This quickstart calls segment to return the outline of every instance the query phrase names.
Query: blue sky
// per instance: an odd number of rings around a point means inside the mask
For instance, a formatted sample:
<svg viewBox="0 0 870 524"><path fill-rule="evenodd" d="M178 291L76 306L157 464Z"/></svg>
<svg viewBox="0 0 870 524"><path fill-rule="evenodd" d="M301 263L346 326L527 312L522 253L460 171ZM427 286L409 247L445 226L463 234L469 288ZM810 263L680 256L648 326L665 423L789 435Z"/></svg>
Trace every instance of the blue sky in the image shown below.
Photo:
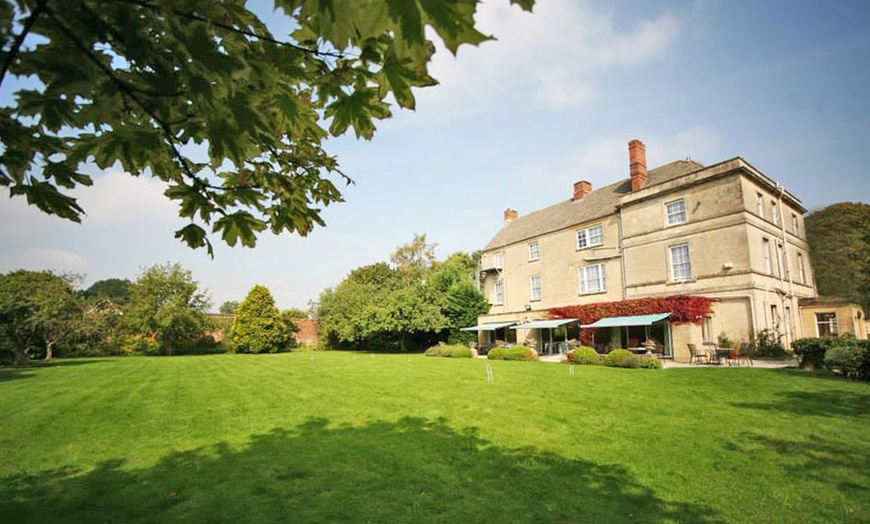
<svg viewBox="0 0 870 524"><path fill-rule="evenodd" d="M508 0L488 0L479 8L478 25L499 38L478 48L463 47L456 58L440 48L431 69L442 85L417 92L417 111L396 111L393 119L380 123L373 142L343 136L327 146L356 184L345 189L346 202L325 210L326 226L305 237L264 235L255 249L217 247L213 261L204 251L190 251L172 237L182 223L158 182L113 171L96 172L96 186L77 192L88 215L81 225L42 215L19 199L0 198L0 272L20 268L87 273L86 284L110 277L135 278L141 267L167 261L181 262L209 292L216 306L226 300L242 299L255 282L269 287L280 307L305 307L323 288L336 285L355 267L387 259L394 248L421 232L438 245L438 256L479 249L500 229L503 210L510 206L523 214L571 197L572 183L585 178L598 188L628 176L627 142L636 137L646 143L649 168L688 156L707 165L739 155L792 192L811 210L842 201L870 202L870 97L870 2L707 0L662 2L541 0L532 15L508 6ZM281 18L275 16L271 26L280 35ZM256 7L265 16L272 16L260 1Z"/></svg>

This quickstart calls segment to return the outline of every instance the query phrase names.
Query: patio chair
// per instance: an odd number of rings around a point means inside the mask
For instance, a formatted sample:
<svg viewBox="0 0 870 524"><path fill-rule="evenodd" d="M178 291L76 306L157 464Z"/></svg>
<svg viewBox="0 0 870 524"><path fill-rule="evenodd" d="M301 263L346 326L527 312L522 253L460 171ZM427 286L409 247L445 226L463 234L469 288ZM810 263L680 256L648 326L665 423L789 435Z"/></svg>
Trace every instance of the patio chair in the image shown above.
<svg viewBox="0 0 870 524"><path fill-rule="evenodd" d="M747 343L741 343L738 352L738 358L740 362L745 362L751 367L755 366L752 359L752 351L750 347Z"/></svg>
<svg viewBox="0 0 870 524"><path fill-rule="evenodd" d="M697 364L709 362L709 355L699 350L696 345L692 343L688 343L687 345L691 356L690 360L690 364L693 363ZM702 358L706 360L706 362L701 362Z"/></svg>
<svg viewBox="0 0 870 524"><path fill-rule="evenodd" d="M704 350L708 353L709 357L709 362L715 364L721 364L721 361L719 357L719 348L715 342L703 342Z"/></svg>

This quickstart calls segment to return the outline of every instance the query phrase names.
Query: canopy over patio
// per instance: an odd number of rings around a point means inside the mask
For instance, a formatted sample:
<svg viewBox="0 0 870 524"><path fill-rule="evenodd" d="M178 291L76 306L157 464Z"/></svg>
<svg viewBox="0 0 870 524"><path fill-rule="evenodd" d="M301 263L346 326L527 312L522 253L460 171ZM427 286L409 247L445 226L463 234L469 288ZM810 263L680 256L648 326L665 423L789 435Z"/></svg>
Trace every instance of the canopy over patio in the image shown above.
<svg viewBox="0 0 870 524"><path fill-rule="evenodd" d="M669 317L672 313L662 313L660 314L640 315L603 318L591 324L581 326L581 328L604 328L621 327L644 326L648 326L665 319Z"/></svg>
<svg viewBox="0 0 870 524"><path fill-rule="evenodd" d="M475 326L468 327L464 328L460 328L460 331L474 331L478 332L485 331L494 331L511 326L517 323L515 322L503 322L499 323L486 323Z"/></svg>
<svg viewBox="0 0 870 524"><path fill-rule="evenodd" d="M551 329L565 325L573 322L577 322L578 319L556 319L554 320L538 320L512 326L511 329Z"/></svg>

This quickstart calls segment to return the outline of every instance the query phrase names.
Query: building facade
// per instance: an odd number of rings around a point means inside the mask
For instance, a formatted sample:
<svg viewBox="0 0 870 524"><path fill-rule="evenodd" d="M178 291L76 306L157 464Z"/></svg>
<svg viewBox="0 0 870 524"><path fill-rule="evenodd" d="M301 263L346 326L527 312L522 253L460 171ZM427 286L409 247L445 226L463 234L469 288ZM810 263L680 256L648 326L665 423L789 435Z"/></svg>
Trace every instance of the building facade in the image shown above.
<svg viewBox="0 0 870 524"><path fill-rule="evenodd" d="M520 217L514 209L505 210L503 227L484 248L481 261L481 287L492 305L489 313L479 318L479 324L526 322L544 318L552 307L618 301L632 298L689 295L716 298L711 315L697 324L670 325L668 354L678 360L689 360L687 342L715 341L721 333L734 341L747 341L752 334L766 329L779 334L787 347L795 339L816 334L805 332L800 313L800 300L817 297L804 228L804 208L801 201L739 156L707 167L693 160L681 160L647 171L645 145L637 139L629 143L628 178L597 190L587 181L575 182L570 199ZM541 331L519 332L519 338L540 343Z"/></svg>

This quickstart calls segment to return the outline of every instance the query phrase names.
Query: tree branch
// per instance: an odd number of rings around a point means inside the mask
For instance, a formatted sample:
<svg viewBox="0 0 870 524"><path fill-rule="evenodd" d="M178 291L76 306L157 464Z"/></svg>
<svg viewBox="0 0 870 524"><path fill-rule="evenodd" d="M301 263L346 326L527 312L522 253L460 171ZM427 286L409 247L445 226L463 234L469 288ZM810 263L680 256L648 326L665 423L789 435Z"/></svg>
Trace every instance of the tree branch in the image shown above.
<svg viewBox="0 0 870 524"><path fill-rule="evenodd" d="M24 21L21 33L14 40L11 48L8 53L4 58L0 71L0 84L1 86L9 69L17 57L25 39L34 24L45 8L47 0L40 0L32 12Z"/></svg>

